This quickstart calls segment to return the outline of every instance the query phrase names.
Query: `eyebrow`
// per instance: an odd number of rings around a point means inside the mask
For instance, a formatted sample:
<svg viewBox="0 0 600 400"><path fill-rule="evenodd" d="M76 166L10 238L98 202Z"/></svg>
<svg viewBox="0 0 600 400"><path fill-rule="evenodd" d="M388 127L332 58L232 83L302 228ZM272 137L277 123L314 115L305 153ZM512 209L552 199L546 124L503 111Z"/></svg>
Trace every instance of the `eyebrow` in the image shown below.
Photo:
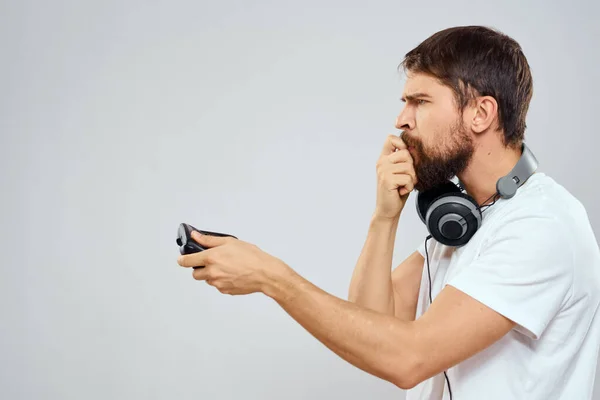
<svg viewBox="0 0 600 400"><path fill-rule="evenodd" d="M410 95L406 95L400 98L402 99L399 99L403 102L409 101L413 101L417 99L418 98L427 98L431 99L431 96L425 93L418 92Z"/></svg>

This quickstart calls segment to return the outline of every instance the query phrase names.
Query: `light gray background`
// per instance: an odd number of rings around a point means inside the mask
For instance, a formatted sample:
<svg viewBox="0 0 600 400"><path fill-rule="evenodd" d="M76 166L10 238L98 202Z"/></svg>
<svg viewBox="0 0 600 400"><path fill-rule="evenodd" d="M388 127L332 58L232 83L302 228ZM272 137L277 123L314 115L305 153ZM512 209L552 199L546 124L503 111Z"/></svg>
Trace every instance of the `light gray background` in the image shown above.
<svg viewBox="0 0 600 400"><path fill-rule="evenodd" d="M403 399L403 391L350 365L324 347L271 300L262 295L228 296L191 278L191 272L176 265L175 233L179 222L189 222L202 228L232 233L285 260L302 275L333 295L346 298L350 277L363 244L375 200L375 161L400 109L403 78L395 69L405 53L435 31L454 25L483 24L499 28L521 42L533 70L535 92L528 119L527 140L541 163L540 169L556 179L585 204L596 233L600 228L600 210L597 199L598 165L597 94L600 90L598 6L592 2L342 1L12 1L0 1L0 116L1 252L0 398L12 399ZM426 233L415 213L413 195L401 220L394 257L395 265L416 248Z"/></svg>

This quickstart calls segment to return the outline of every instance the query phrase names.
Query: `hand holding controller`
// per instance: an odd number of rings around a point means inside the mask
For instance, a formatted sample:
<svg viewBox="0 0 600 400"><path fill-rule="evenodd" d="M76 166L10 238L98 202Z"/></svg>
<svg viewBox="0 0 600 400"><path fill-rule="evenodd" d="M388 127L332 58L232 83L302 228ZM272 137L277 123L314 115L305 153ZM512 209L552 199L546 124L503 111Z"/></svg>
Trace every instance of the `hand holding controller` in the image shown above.
<svg viewBox="0 0 600 400"><path fill-rule="evenodd" d="M234 236L229 234L223 233L199 230L191 225L185 223L181 223L178 229L176 242L179 247L180 254L183 255L191 254L207 250L193 239L191 235L194 230L204 235L218 236L223 237L232 237L236 239L238 238Z"/></svg>

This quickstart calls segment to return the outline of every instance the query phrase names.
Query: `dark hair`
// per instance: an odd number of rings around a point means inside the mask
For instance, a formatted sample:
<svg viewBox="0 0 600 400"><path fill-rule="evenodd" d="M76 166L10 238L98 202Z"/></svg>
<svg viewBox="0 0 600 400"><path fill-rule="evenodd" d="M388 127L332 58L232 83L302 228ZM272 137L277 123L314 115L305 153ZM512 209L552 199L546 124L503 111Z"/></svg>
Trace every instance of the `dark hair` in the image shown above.
<svg viewBox="0 0 600 400"><path fill-rule="evenodd" d="M481 26L463 26L450 28L435 33L406 54L398 68L403 67L405 71L423 73L436 77L441 83L450 87L454 91L460 112L477 95L494 97L498 104L498 128L504 132L504 146L516 146L522 143L526 126L525 121L533 91L533 83L529 65L520 45L512 38L494 29Z"/></svg>

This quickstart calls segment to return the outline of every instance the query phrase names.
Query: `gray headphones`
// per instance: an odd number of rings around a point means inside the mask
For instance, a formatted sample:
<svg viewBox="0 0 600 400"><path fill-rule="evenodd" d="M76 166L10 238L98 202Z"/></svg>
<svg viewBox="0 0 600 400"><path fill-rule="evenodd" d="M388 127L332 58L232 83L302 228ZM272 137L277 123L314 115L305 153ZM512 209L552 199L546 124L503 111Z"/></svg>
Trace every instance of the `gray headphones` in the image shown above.
<svg viewBox="0 0 600 400"><path fill-rule="evenodd" d="M449 181L443 184L424 192L418 192L416 203L418 215L427 228L432 237L442 244L458 247L466 244L480 227L482 222L482 209L471 196L463 192L462 185ZM523 143L521 157L510 173L498 180L496 184L497 193L494 197L499 195L502 199L510 199L515 195L517 190L535 171L538 165L537 159L527 146Z"/></svg>

